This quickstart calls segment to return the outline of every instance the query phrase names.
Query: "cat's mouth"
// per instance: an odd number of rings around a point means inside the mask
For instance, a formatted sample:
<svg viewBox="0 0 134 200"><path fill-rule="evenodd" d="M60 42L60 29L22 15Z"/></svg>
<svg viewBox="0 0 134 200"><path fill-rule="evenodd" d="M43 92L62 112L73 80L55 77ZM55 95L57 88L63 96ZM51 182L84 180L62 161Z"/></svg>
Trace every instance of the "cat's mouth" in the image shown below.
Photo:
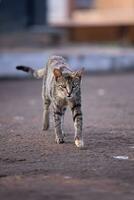
<svg viewBox="0 0 134 200"><path fill-rule="evenodd" d="M68 99L72 99L73 97L73 95L67 95L66 98Z"/></svg>

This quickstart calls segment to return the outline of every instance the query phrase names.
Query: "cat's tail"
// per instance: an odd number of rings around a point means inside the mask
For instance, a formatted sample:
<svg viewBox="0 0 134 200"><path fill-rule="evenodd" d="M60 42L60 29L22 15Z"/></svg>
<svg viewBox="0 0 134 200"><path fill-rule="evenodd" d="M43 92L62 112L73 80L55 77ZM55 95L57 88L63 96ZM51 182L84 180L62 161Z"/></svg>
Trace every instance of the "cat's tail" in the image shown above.
<svg viewBox="0 0 134 200"><path fill-rule="evenodd" d="M42 69L35 70L30 67L24 66L17 66L16 69L19 70L26 72L30 74L34 77L38 79L41 78L43 78L45 74L45 70L46 72L45 68L40 68Z"/></svg>

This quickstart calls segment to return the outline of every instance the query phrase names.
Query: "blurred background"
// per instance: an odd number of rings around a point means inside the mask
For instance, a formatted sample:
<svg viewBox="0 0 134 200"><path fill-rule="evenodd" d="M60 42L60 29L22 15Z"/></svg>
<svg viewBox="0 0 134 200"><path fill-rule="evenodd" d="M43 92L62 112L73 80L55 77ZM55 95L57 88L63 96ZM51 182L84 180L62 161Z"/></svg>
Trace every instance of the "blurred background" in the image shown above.
<svg viewBox="0 0 134 200"><path fill-rule="evenodd" d="M103 71L126 71L134 69L134 47L133 49L134 41L134 0L57 0L25 0L21 1L15 0L0 0L0 77L11 76L23 76L24 74L19 73L15 70L15 66L19 64L29 65L36 68L44 66L48 58L52 54L62 55L69 60L68 61L72 68L85 67L87 71L89 70L94 72Z"/></svg>

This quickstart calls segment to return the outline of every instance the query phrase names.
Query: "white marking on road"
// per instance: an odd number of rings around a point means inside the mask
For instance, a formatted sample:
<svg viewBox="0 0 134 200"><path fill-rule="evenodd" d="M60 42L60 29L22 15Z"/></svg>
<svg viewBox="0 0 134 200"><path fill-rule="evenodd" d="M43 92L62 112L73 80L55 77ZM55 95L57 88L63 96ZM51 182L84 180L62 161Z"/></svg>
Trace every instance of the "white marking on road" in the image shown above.
<svg viewBox="0 0 134 200"><path fill-rule="evenodd" d="M130 158L127 156L113 156L113 158L121 160L128 160Z"/></svg>
<svg viewBox="0 0 134 200"><path fill-rule="evenodd" d="M134 146L130 146L129 148L134 149Z"/></svg>

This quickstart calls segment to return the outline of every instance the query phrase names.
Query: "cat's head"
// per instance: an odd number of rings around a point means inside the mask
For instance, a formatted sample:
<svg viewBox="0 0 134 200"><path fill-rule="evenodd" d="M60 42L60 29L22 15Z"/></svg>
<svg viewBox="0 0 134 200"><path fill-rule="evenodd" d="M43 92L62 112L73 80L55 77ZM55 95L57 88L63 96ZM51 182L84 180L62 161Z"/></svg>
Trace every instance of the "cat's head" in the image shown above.
<svg viewBox="0 0 134 200"><path fill-rule="evenodd" d="M55 79L56 85L57 90L59 95L64 98L70 99L77 95L80 90L81 78L83 73L83 69L75 72L71 72L67 73L68 72L62 72L62 70L55 68L53 71Z"/></svg>

